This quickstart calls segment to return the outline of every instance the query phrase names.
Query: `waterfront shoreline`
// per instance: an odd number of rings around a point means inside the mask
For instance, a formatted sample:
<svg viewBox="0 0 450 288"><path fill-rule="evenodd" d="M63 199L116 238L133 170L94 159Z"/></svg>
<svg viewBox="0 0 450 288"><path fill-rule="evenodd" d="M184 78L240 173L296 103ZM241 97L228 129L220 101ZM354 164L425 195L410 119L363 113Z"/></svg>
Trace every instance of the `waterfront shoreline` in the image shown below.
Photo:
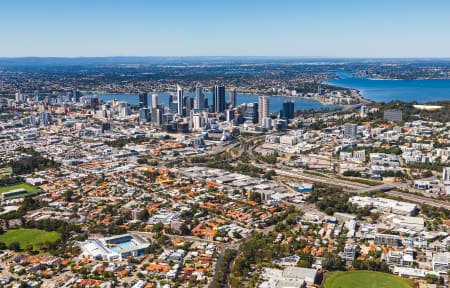
<svg viewBox="0 0 450 288"><path fill-rule="evenodd" d="M340 79L325 81L324 84L332 85L345 88L352 89L358 92L360 99L365 99L372 102L385 103L397 100L407 102L414 102L423 103L446 100L450 100L450 79L426 79L404 80L393 80L381 79L377 80L368 78L358 77L341 77Z"/></svg>

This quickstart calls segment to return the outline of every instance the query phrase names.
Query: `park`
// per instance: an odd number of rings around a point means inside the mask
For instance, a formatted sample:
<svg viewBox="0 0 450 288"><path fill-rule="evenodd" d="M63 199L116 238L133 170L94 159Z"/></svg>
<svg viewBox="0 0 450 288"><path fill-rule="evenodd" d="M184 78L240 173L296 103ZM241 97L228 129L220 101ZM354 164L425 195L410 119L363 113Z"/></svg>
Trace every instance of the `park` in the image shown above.
<svg viewBox="0 0 450 288"><path fill-rule="evenodd" d="M26 249L27 245L33 245L35 251L39 249L38 244L43 244L47 242L54 242L61 238L60 234L56 232L48 232L43 230L35 229L16 229L12 230L9 230L1 235L0 236L0 242L5 243L6 247L10 247L11 243L17 243L20 245L20 249L22 250Z"/></svg>
<svg viewBox="0 0 450 288"><path fill-rule="evenodd" d="M334 272L327 275L325 281L324 288L346 288L350 287L353 288L411 288L414 284L412 281L386 273L370 271L354 271L342 272Z"/></svg>

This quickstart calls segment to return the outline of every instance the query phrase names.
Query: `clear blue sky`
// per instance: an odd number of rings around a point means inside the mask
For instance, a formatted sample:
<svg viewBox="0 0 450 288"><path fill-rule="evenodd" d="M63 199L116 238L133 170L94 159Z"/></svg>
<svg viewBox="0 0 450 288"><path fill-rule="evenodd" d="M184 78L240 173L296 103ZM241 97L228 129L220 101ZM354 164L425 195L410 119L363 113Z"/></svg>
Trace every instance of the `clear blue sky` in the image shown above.
<svg viewBox="0 0 450 288"><path fill-rule="evenodd" d="M450 0L300 0L255 1L251 0L158 0L123 0L119 1L111 0L0 0L0 57L41 56L254 56L315 56L338 57L450 57Z"/></svg>

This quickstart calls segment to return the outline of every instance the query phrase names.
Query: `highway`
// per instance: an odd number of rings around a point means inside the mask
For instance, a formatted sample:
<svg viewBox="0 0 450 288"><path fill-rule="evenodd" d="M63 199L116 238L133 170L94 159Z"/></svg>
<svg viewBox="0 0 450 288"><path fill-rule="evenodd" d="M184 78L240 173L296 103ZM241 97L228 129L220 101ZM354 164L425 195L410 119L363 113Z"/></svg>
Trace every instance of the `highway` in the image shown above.
<svg viewBox="0 0 450 288"><path fill-rule="evenodd" d="M450 210L450 203L447 201L434 199L427 197L396 191L393 189L397 188L401 189L405 188L403 184L395 183L385 183L381 185L374 186L338 179L331 176L327 177L323 176L324 177L303 173L302 170L288 168L289 170L277 168L277 166L271 165L266 163L262 164L254 163L255 166L266 170L275 170L276 175L314 182L318 183L322 183L333 186L338 186L360 194L368 192L384 192L389 195L402 198L419 204L424 203L431 206L438 207L442 207ZM248 154L250 159L256 162L252 152L257 145L250 146L246 142L242 147L244 151Z"/></svg>

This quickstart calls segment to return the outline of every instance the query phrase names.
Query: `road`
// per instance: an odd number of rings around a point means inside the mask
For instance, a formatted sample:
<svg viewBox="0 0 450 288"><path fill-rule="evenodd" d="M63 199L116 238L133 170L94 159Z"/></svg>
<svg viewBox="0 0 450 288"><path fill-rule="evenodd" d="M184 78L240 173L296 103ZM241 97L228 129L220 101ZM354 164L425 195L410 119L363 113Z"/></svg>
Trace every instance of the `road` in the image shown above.
<svg viewBox="0 0 450 288"><path fill-rule="evenodd" d="M167 236L172 240L177 239L182 239L187 241L208 243L209 244L213 244L217 246L217 247L233 249L238 249L243 240L237 241L230 243L226 243L205 239L200 238L193 236L186 236L176 235L164 234ZM130 232L130 233L137 234L146 237L151 237L155 234L151 232L131 231Z"/></svg>
<svg viewBox="0 0 450 288"><path fill-rule="evenodd" d="M296 179L305 180L318 183L323 183L328 185L337 186L348 189L352 192L360 193L360 194L368 192L385 192L389 195L403 198L416 203L424 203L431 206L438 207L442 207L450 210L450 203L447 201L434 199L427 197L392 190L396 188L404 190L405 185L401 183L385 183L381 185L374 186L338 179L331 176L323 177L315 175L303 173L302 170L289 168L289 170L276 168L279 167L265 163L262 164L254 163L255 166L267 170L274 170L278 176L284 176ZM249 155L249 158L256 162L252 152L257 145L253 145L251 146L246 142L242 147L245 152Z"/></svg>

